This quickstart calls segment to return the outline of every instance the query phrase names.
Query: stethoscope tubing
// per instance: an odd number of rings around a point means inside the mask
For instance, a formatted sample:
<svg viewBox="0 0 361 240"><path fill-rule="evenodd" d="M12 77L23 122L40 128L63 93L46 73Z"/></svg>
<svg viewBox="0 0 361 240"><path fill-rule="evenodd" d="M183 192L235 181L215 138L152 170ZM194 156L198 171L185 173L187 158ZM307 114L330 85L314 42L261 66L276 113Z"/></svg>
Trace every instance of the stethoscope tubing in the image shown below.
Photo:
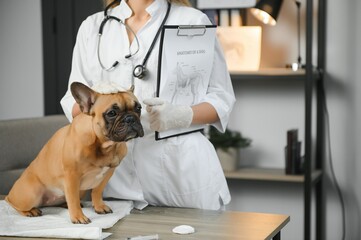
<svg viewBox="0 0 361 240"><path fill-rule="evenodd" d="M137 45L137 49L133 54L129 48L129 54L126 55L125 58L129 58L133 56L139 52L140 46L139 40L135 32L124 22L120 19L116 17L108 15L108 9L120 0L115 0L107 6L104 11L104 18L100 25L98 33L97 55L98 61L103 70L109 71L113 71L118 65L120 61L116 61L109 67L104 66L101 60L100 53L100 49L101 39L103 32L104 27L108 20L115 20L121 24L125 26L125 28L133 34ZM146 71L146 64L151 53L161 32L168 18L171 7L171 3L167 2L168 5L166 14L155 36L147 53L143 60L142 64L137 65L133 70L133 76L141 79L144 78Z"/></svg>
<svg viewBox="0 0 361 240"><path fill-rule="evenodd" d="M99 63L104 70L108 71L112 71L119 63L119 61L115 61L112 65L112 66L108 68L104 66L101 60L100 55L100 49L101 39L103 31L104 26L107 21L113 19L111 20L115 20L120 23L124 25L128 31L129 30L135 37L133 38L136 40L137 48L135 52L133 53L132 54L129 50L129 54L126 55L125 58L129 58L138 53L140 48L140 45L139 40L136 35L134 31L126 24L120 19L113 16L109 16L107 15L102 22L99 29L98 35L97 52L97 56Z"/></svg>

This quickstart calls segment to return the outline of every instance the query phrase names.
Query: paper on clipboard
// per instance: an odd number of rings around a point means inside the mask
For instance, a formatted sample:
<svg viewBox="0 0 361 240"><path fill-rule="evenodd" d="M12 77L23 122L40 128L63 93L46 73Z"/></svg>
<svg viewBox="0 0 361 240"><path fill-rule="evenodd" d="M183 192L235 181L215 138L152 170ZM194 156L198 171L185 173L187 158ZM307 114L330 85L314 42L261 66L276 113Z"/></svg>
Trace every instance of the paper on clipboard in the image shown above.
<svg viewBox="0 0 361 240"><path fill-rule="evenodd" d="M216 25L201 26L197 25L191 26L164 26L162 33L160 45L158 74L157 91L157 97L176 105L184 105L191 106L200 103L206 94L212 69L214 55L216 32ZM159 140L192 132L203 130L206 125L194 125L185 129L178 129L160 132L156 132L156 140Z"/></svg>

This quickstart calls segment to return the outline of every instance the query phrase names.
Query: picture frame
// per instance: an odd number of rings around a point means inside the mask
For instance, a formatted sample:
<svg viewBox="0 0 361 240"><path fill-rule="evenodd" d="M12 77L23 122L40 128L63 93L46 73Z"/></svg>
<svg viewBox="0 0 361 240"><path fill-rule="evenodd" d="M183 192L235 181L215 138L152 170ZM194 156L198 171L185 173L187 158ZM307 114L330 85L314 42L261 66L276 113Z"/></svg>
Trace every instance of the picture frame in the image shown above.
<svg viewBox="0 0 361 240"><path fill-rule="evenodd" d="M217 36L220 43L222 47L226 61L229 72L250 71L257 71L259 70L261 55L261 46L262 28L259 26L243 26L241 27L217 27ZM231 38L228 36L232 36Z"/></svg>

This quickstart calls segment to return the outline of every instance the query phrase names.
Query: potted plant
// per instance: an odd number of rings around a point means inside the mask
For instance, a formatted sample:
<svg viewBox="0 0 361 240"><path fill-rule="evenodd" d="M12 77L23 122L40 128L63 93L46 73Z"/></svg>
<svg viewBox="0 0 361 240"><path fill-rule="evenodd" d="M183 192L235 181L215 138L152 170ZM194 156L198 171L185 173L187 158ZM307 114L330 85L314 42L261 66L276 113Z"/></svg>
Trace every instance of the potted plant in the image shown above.
<svg viewBox="0 0 361 240"><path fill-rule="evenodd" d="M209 140L214 146L216 150L222 166L223 170L228 171L233 171L237 169L238 161L238 149L243 148L250 146L251 142L251 139L242 136L242 134L238 131L231 130L227 128L224 133L219 132L215 127L211 126L209 129Z"/></svg>

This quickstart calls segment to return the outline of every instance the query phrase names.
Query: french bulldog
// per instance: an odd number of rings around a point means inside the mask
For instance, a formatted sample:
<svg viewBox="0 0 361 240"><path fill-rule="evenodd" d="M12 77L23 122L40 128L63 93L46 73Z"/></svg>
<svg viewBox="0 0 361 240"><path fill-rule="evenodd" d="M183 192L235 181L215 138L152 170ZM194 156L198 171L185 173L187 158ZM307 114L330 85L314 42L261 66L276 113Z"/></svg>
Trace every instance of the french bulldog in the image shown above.
<svg viewBox="0 0 361 240"><path fill-rule="evenodd" d="M114 171L127 153L126 141L145 135L140 121L141 105L133 93L134 88L124 91L108 94L98 93L82 83L74 82L71 86L71 91L74 98L79 105L82 113L75 117L70 124L58 130L43 147L37 156L25 170L13 186L5 200L22 215L30 217L42 216L42 212L38 207L66 204L68 208L71 221L78 224L86 224L92 221L84 215L81 206L81 199L87 190L91 190L92 206L99 215L113 212L103 201L102 192Z"/></svg>

